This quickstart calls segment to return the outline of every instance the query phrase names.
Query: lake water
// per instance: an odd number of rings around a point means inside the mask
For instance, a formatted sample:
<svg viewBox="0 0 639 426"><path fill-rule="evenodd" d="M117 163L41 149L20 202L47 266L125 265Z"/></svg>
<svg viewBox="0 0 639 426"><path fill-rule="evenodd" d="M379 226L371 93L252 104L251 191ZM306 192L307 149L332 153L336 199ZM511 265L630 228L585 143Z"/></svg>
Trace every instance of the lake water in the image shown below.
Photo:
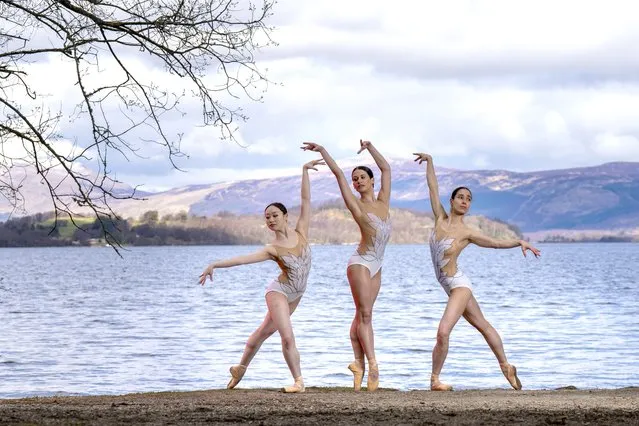
<svg viewBox="0 0 639 426"><path fill-rule="evenodd" d="M214 284L197 285L198 276L209 261L255 251L255 246L201 246L197 247L140 247L127 250L122 260L109 248L36 248L0 249L0 398L61 394L116 394L152 391L180 391L224 388L228 380L228 366L238 363L247 338L265 315L264 288L278 272L274 262L217 270ZM519 249L497 250L469 247L460 258L460 267L473 279L475 294L486 317L501 333L509 360L517 366L525 389L551 389L572 384L580 388L616 388L639 385L639 244L541 244L542 259L524 258ZM427 245L388 246L382 285L374 313L375 338L382 386L404 389L428 389L432 346L447 297L435 279ZM352 378L346 366L353 359L348 334L354 309L345 273L346 263L355 246L315 246L308 289L293 318L306 386L351 386ZM449 356L441 378L458 389L479 388L509 388L482 336L462 319L452 334ZM239 386L245 388L278 387L292 383L282 353L277 333L263 345Z"/></svg>

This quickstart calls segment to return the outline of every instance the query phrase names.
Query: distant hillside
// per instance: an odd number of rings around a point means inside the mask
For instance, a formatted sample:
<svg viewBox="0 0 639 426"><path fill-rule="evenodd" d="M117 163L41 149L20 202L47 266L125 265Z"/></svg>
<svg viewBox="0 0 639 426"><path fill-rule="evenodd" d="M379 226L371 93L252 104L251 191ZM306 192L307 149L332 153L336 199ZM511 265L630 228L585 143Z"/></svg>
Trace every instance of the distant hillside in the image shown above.
<svg viewBox="0 0 639 426"><path fill-rule="evenodd" d="M533 241L553 243L578 242L639 242L639 228L624 230L555 230L539 231L525 234L527 238Z"/></svg>
<svg viewBox="0 0 639 426"><path fill-rule="evenodd" d="M586 229L601 230L618 230L639 228L639 163L619 162L592 167L521 173L502 170L479 170L473 171L438 168L441 197L447 209L449 194L455 186L464 185L471 188L474 196L471 213L513 223L526 232L557 229L572 230ZM185 211L195 216L211 216L223 211L237 214L260 213L267 204L276 200L289 205L299 205L300 176L240 181L183 187L159 193L146 195L148 199L142 202L126 200L112 204L123 217L137 217L147 210L156 210L163 214ZM396 208L405 208L425 212L430 211L424 168L409 160L391 160L393 171L392 205ZM316 205L341 197L333 175L325 169L321 172L311 174L313 201ZM33 190L27 196L41 201L30 201L29 205L36 209L28 212L34 213L45 204L46 195ZM0 215L8 211L0 200ZM349 176L350 167L344 170Z"/></svg>
<svg viewBox="0 0 639 426"><path fill-rule="evenodd" d="M111 229L124 245L191 245L214 244L263 244L272 240L272 233L266 228L263 215L240 215L222 212L210 217L188 217L185 212L161 217L155 210L143 213L142 217L121 222ZM0 247L63 245L88 245L100 243L100 227L88 218L80 218L76 221L82 224L88 232L78 231L66 221L60 222L56 231L49 235L53 220L51 214L39 215L13 219L0 225ZM309 242L316 244L357 244L361 234L347 209L327 206L313 211L309 233ZM393 231L390 244L402 244L406 243L425 244L433 224L432 218L426 214L400 209L391 209ZM467 223L496 238L522 238L516 228L481 217L469 217ZM289 222L293 227L298 217L294 209L289 214Z"/></svg>
<svg viewBox="0 0 639 426"><path fill-rule="evenodd" d="M33 215L37 213L44 213L53 210L53 205L47 187L42 179L37 175L32 167L26 166L12 168L11 176L12 185L19 186L22 197L15 209L8 200L0 195L0 222L5 220L10 216L16 216ZM71 202L71 195L76 193L75 183L59 168L50 168L47 173L47 178L51 184L64 201ZM126 184L118 183L112 185L110 189L114 195L123 196L133 193L133 188ZM81 166L77 166L78 173L91 180L95 179L95 173ZM141 191L136 191L136 196L141 197L149 194ZM83 213L79 209L78 213Z"/></svg>
<svg viewBox="0 0 639 426"><path fill-rule="evenodd" d="M355 244L360 242L360 231L346 208L324 207L314 210L311 219L309 233L309 242L316 244ZM200 227L211 227L223 229L234 238L263 244L271 241L272 233L265 226L264 219L261 214L253 215L242 214L238 215L227 212L222 212L210 217L192 218L189 222ZM433 225L433 220L431 216L424 213L410 211L403 209L391 209L391 218L393 225L390 244L422 244L426 242ZM505 224L482 217L471 216L466 220L468 224L496 238L523 238L517 229ZM289 213L289 223L293 226L297 220L297 212L293 209Z"/></svg>

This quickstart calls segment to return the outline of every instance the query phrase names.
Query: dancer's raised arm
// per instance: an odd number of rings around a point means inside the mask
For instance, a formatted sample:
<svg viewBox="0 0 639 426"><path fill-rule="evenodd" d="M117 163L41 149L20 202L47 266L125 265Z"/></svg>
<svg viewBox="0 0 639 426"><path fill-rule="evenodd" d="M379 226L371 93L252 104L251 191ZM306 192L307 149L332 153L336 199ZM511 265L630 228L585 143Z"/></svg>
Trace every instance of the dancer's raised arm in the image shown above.
<svg viewBox="0 0 639 426"><path fill-rule="evenodd" d="M531 245L527 242L523 240L512 239L504 240L498 240L490 237L478 231L473 230L469 235L468 240L475 245L486 248L504 249L508 249L517 247L521 247L524 256L526 256L526 251L529 250L538 258L541 254L540 250Z"/></svg>
<svg viewBox="0 0 639 426"><path fill-rule="evenodd" d="M426 162L426 175L429 192L429 196L432 210L436 220L438 219L447 217L446 211L441 203L439 194L438 183L433 164L432 158L429 154L421 153L414 153L413 155L417 156L414 161L418 161L418 164L422 164L422 162Z"/></svg>
<svg viewBox="0 0 639 426"><path fill-rule="evenodd" d="M361 147L358 154L365 150L368 150L381 172L381 186L378 194L377 199L387 204L390 204L391 184L391 169L389 164L377 149L373 145L370 141L366 141L360 140Z"/></svg>
<svg viewBox="0 0 639 426"><path fill-rule="evenodd" d="M301 205L300 216L296 225L296 230L302 234L307 239L310 219L311 204L310 179L308 173L308 169L317 170L316 166L327 164L322 160L314 160L307 163L303 166L302 182L301 187Z"/></svg>
<svg viewBox="0 0 639 426"><path fill-rule="evenodd" d="M320 153L325 163L333 173L337 179L339 188L347 208L355 215L360 216L361 214L361 210L354 195L351 190L349 184L340 168L324 147L318 144L309 142L304 142L301 149Z"/></svg>
<svg viewBox="0 0 639 426"><path fill-rule="evenodd" d="M228 259L216 261L213 262L205 268L204 272L199 276L199 284L204 285L208 276L211 281L213 280L213 270L220 268L227 268L242 265L256 263L272 259L276 255L275 250L272 246L267 246L262 249L254 253L235 257Z"/></svg>

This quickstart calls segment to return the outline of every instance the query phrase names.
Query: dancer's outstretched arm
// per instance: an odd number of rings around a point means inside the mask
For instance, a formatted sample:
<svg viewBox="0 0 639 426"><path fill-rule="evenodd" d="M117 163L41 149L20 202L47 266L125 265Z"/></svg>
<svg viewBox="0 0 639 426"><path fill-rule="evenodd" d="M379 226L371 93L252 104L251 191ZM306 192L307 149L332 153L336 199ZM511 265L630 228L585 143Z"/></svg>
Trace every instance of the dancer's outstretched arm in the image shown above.
<svg viewBox="0 0 639 426"><path fill-rule="evenodd" d="M360 216L362 213L356 199L351 190L348 182L342 171L337 164L324 147L318 144L304 141L302 149L317 152L321 154L326 164L333 173L337 179L338 185L346 206L351 212L353 215Z"/></svg>
<svg viewBox="0 0 639 426"><path fill-rule="evenodd" d="M447 217L446 211L441 203L439 194L438 183L433 164L432 158L429 154L421 153L414 153L413 155L417 156L414 161L418 161L418 164L422 164L422 162L426 162L426 175L429 192L429 196L432 210L436 220Z"/></svg>
<svg viewBox="0 0 639 426"><path fill-rule="evenodd" d="M262 249L254 253L235 257L228 259L216 261L207 266L199 278L199 282L202 286L206 283L207 276L212 282L213 278L213 270L217 268L224 268L255 263L273 259L276 255L275 250L272 246L267 246Z"/></svg>
<svg viewBox="0 0 639 426"><path fill-rule="evenodd" d="M377 149L373 145L370 141L366 141L360 140L360 145L361 147L358 154L364 150L368 150L381 172L381 184L377 199L387 204L390 204L391 184L391 169L389 164Z"/></svg>
<svg viewBox="0 0 639 426"><path fill-rule="evenodd" d="M311 200L310 181L308 173L308 169L317 170L316 166L327 164L322 160L313 160L313 161L306 163L303 167L301 190L301 205L300 216L296 225L296 230L302 234L307 239L309 229L311 206Z"/></svg>
<svg viewBox="0 0 639 426"><path fill-rule="evenodd" d="M468 238L470 242L484 248L506 249L518 247L521 247L524 256L526 256L526 251L529 250L533 253L535 257L539 257L541 254L540 250L539 250L524 240L511 239L505 240L498 240L490 237L478 231L472 230Z"/></svg>

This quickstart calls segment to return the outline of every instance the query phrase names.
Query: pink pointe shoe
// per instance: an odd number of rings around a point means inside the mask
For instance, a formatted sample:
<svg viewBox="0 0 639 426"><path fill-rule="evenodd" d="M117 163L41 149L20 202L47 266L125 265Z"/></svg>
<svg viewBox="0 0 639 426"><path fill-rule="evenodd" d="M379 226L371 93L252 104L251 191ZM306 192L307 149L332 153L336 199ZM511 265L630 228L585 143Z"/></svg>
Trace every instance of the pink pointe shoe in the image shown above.
<svg viewBox="0 0 639 426"><path fill-rule="evenodd" d="M295 378L295 381L293 385L282 388L282 392L287 393L301 393L305 392L305 388L302 376L298 376L300 377Z"/></svg>
<svg viewBox="0 0 639 426"><path fill-rule="evenodd" d="M354 391L360 391L363 380L365 369L364 365L364 361L356 359L348 365L348 369L353 373L353 383Z"/></svg>
<svg viewBox="0 0 639 426"><path fill-rule="evenodd" d="M367 391L372 392L377 390L379 386L379 371L377 362L373 359L374 360L369 360L369 369L367 381Z"/></svg>
<svg viewBox="0 0 639 426"><path fill-rule="evenodd" d="M515 366L511 364L500 364L500 369L501 367L502 372L512 387L516 390L522 390L522 385L517 375L517 370Z"/></svg>
<svg viewBox="0 0 639 426"><path fill-rule="evenodd" d="M430 387L431 391L452 391L454 388L450 385L442 383L439 379L439 375L431 374L431 380Z"/></svg>
<svg viewBox="0 0 639 426"><path fill-rule="evenodd" d="M232 377L231 378L227 385L227 389L233 389L241 380L246 371L247 366L241 365L235 365L237 366L232 366L229 370Z"/></svg>

